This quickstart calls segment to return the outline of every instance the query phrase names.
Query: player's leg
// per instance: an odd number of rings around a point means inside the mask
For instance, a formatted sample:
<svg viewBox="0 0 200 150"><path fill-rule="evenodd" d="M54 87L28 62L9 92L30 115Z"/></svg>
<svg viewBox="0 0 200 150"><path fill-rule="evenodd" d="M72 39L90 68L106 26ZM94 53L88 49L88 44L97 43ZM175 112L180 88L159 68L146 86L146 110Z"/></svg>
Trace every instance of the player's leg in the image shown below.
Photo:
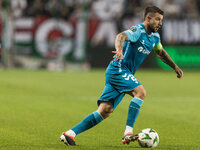
<svg viewBox="0 0 200 150"><path fill-rule="evenodd" d="M78 124L71 129L61 135L61 141L65 143L67 145L76 145L75 142L75 136L93 127L99 123L106 118L109 117L110 113L112 113L113 109L112 107L112 103L108 101L104 101L100 103L98 110L92 113L87 116Z"/></svg>
<svg viewBox="0 0 200 150"><path fill-rule="evenodd" d="M97 111L100 115L101 113L101 115L103 118L104 119L108 118L113 111L113 107L111 102L109 101L102 101L99 106Z"/></svg>
<svg viewBox="0 0 200 150"><path fill-rule="evenodd" d="M126 142L127 144L132 140L137 140L138 136L136 134L134 138L132 135L133 135L133 127L134 125L140 110L140 108L146 96L146 92L144 88L142 87L144 86L139 86L137 87L132 91L128 92L127 93L134 97L131 101L129 105L128 115L126 124L126 128L125 130L123 143L125 144Z"/></svg>
<svg viewBox="0 0 200 150"><path fill-rule="evenodd" d="M75 145L75 139L74 141L75 136L93 127L99 123L106 118L110 116L110 115L116 107L120 102L124 96L124 93L120 93L113 88L110 84L106 84L103 92L102 95L98 101L98 110L85 117L81 122L71 129L66 132L62 135L61 136L61 141L68 145Z"/></svg>
<svg viewBox="0 0 200 150"><path fill-rule="evenodd" d="M110 113L112 113L113 109L112 108L112 103L108 101L103 101L105 102L101 102L101 104L99 106L98 110L85 117L81 122L71 129L73 132L73 134L71 135L70 132L65 132L67 133L72 136L74 136L74 137L79 134L93 127L108 117L109 117Z"/></svg>
<svg viewBox="0 0 200 150"><path fill-rule="evenodd" d="M145 97L145 91L143 87L142 87L140 83L133 75L125 66L121 66L120 70L119 67L112 67L112 69L110 71L112 76L109 78L109 82L118 92L123 93L128 93L132 95L133 96L135 96L130 103L129 107L129 111L127 121L126 129L125 134L122 139L123 143L127 143L127 144L131 141L133 141L137 139L138 137L138 135L133 135L133 126L137 117L141 106ZM128 91L130 92L127 92Z"/></svg>

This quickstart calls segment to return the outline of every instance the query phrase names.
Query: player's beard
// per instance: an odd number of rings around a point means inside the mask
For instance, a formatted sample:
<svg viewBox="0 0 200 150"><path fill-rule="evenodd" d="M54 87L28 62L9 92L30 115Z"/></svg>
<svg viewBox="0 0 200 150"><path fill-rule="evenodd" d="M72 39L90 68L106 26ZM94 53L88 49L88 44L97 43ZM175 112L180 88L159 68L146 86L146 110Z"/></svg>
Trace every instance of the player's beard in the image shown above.
<svg viewBox="0 0 200 150"><path fill-rule="evenodd" d="M151 32L151 33L154 32L152 33L158 32L154 29L156 28L154 28L149 25L147 26L147 30Z"/></svg>

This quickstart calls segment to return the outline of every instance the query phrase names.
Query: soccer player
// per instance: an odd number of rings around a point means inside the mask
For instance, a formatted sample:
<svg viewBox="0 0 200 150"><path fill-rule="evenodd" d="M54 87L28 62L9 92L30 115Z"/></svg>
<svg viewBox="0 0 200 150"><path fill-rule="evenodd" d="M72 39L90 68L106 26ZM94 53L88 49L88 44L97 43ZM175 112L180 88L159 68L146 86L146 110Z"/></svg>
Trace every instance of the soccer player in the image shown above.
<svg viewBox="0 0 200 150"><path fill-rule="evenodd" d="M122 138L122 142L125 144L129 144L130 142L138 139L138 135L133 133L133 127L143 102L146 96L146 92L144 88L140 83L134 76L135 72L146 57L153 50L161 60L175 70L178 78L180 78L183 76L183 72L173 61L167 53L163 48L160 39L159 33L157 32L162 25L163 16L164 12L154 5L145 9L144 19L144 23L132 27L124 32L120 33L116 36L115 45L116 51L113 51L114 54L113 59L108 66L106 71L105 80L105 87L101 96L97 101L98 107L97 111L94 112L87 116L77 125L61 135L61 141L68 145L75 145L75 136L93 127L105 119L110 116L110 115L121 101L125 94L130 94L133 98L129 104L127 120L124 135Z"/></svg>

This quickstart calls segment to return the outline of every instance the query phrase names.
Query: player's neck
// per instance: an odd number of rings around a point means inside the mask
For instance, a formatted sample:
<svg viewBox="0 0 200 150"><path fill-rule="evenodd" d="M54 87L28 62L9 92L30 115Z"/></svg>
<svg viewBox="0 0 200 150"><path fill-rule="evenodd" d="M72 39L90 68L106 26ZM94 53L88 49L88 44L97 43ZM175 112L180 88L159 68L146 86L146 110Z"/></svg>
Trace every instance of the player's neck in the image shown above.
<svg viewBox="0 0 200 150"><path fill-rule="evenodd" d="M152 32L151 31L148 27L148 24L144 21L143 23L146 31L148 35L151 35Z"/></svg>

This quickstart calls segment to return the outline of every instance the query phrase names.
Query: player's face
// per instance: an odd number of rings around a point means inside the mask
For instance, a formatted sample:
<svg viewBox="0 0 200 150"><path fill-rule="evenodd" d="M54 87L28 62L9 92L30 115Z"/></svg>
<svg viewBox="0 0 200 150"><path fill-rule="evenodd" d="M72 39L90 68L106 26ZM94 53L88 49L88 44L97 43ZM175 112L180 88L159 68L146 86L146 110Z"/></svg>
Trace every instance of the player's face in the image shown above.
<svg viewBox="0 0 200 150"><path fill-rule="evenodd" d="M162 15L158 13L154 13L156 14L152 17L150 17L149 22L149 23L148 27L151 32L157 32L160 28L162 25L163 15Z"/></svg>

